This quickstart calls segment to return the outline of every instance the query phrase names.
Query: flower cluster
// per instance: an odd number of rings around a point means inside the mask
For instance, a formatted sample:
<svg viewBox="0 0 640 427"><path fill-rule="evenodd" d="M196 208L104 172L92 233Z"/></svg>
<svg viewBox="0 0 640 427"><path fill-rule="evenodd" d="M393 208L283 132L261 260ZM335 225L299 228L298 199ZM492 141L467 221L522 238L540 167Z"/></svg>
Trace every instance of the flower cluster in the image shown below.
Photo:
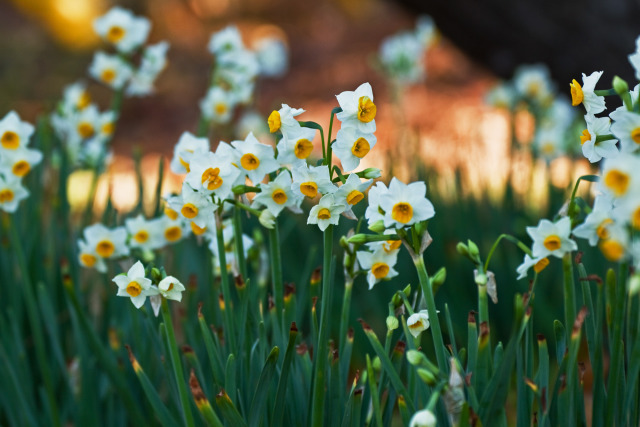
<svg viewBox="0 0 640 427"><path fill-rule="evenodd" d="M16 211L21 200L27 198L29 194L28 190L22 185L22 180L34 166L41 162L42 154L39 150L28 148L27 146L35 128L27 122L21 120L17 112L11 111L0 120L0 210L12 213Z"/></svg>
<svg viewBox="0 0 640 427"><path fill-rule="evenodd" d="M437 33L433 20L428 16L422 16L418 18L416 28L412 31L404 31L386 38L382 43L378 57L383 70L386 75L395 82L400 85L407 85L422 82L426 75L425 56L427 51L435 41Z"/></svg>

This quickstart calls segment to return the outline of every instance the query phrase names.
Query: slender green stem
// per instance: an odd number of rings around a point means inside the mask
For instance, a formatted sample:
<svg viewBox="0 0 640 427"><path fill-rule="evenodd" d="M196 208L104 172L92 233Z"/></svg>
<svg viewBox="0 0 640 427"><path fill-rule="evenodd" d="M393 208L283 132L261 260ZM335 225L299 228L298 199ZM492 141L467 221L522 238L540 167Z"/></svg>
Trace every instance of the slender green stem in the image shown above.
<svg viewBox="0 0 640 427"><path fill-rule="evenodd" d="M488 268L489 263L498 245L503 238L515 244L528 255L532 256L531 250L518 239L510 235L506 234L501 234L496 240L492 246L489 252L486 260L484 266L484 271L486 272Z"/></svg>
<svg viewBox="0 0 640 427"><path fill-rule="evenodd" d="M575 295L573 271L571 252L564 254L563 261L564 291L565 324L565 328L570 329L576 316L575 301Z"/></svg>
<svg viewBox="0 0 640 427"><path fill-rule="evenodd" d="M312 407L310 423L311 427L321 427L323 424L324 414L325 384L328 343L328 336L330 325L330 307L332 278L331 273L332 250L333 244L333 225L329 225L324 232L324 243L322 288L321 311L318 341L316 346L317 350L314 356L314 361L315 369L313 383Z"/></svg>
<svg viewBox="0 0 640 427"><path fill-rule="evenodd" d="M280 245L278 229L278 221L276 217L274 223L274 227L269 230L270 257L272 281L274 288L274 293L276 312L280 330L284 330L282 321L284 314L284 288L282 272L282 265Z"/></svg>
<svg viewBox="0 0 640 427"><path fill-rule="evenodd" d="M216 233L220 271L222 292L225 304L224 315L224 321L225 337L229 345L230 353L234 353L236 349L236 339L232 309L232 300L228 274L227 270L224 240L222 230L222 221L219 217L216 226Z"/></svg>
<svg viewBox="0 0 640 427"><path fill-rule="evenodd" d="M238 269L244 280L247 280L247 269L242 236L242 229L241 214L240 209L236 206L234 209L233 223L234 239L234 246L236 255L236 259L238 263Z"/></svg>
<svg viewBox="0 0 640 427"><path fill-rule="evenodd" d="M418 274L420 283L426 303L432 331L432 335L438 366L442 372L448 372L447 354L443 340L442 334L434 298L431 281L428 275L422 256L416 256L413 260Z"/></svg>
<svg viewBox="0 0 640 427"><path fill-rule="evenodd" d="M166 338L167 338L171 361L173 368L176 381L178 388L185 424L187 426L191 427L195 425L190 406L190 398L186 387L186 383L176 339L170 312L167 300L163 298L162 301L162 308L161 308L163 320L166 326Z"/></svg>
<svg viewBox="0 0 640 427"><path fill-rule="evenodd" d="M349 277L345 277L345 286L343 298L343 303L342 307L340 328L339 337L340 347L339 345L340 355L343 354L345 345L347 340L347 332L349 325L349 320L351 299L353 284L353 278Z"/></svg>

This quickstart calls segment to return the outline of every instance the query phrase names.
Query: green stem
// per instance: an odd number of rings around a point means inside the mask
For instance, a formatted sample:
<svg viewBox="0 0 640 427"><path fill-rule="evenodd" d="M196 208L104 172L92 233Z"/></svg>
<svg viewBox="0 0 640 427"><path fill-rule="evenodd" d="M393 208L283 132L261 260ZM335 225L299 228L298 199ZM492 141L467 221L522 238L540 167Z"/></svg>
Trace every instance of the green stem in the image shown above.
<svg viewBox="0 0 640 427"><path fill-rule="evenodd" d="M232 299L226 263L226 257L224 241L222 230L222 219L218 216L216 223L216 233L218 252L218 260L220 268L221 284L222 292L225 304L224 315L224 323L225 337L229 345L230 353L234 353L236 349L236 339L232 309Z"/></svg>
<svg viewBox="0 0 640 427"><path fill-rule="evenodd" d="M443 339L435 302L432 288L432 284L427 272L422 256L416 256L413 261L418 274L420 283L426 303L432 331L432 335L438 366L441 371L448 372L447 355Z"/></svg>
<svg viewBox="0 0 640 427"><path fill-rule="evenodd" d="M313 383L312 407L310 423L311 427L322 427L324 416L325 382L328 345L327 339L330 326L330 317L329 313L330 309L331 289L331 269L333 238L333 225L329 225L324 232L324 242L323 265L322 288L321 311L318 339L316 347L317 351L314 356L315 369Z"/></svg>
<svg viewBox="0 0 640 427"><path fill-rule="evenodd" d="M242 236L242 226L240 209L236 206L234 209L233 223L234 239L234 246L236 254L236 259L238 263L238 268L240 273L245 281L248 279L246 261L244 253L243 241Z"/></svg>
<svg viewBox="0 0 640 427"><path fill-rule="evenodd" d="M343 353L347 338L347 332L348 328L352 290L353 286L353 278L347 277L345 280L345 287L344 291L341 318L340 329L340 333L339 337L340 343L339 350L340 348L340 355L344 354Z"/></svg>
<svg viewBox="0 0 640 427"><path fill-rule="evenodd" d="M180 399L186 426L191 427L195 425L191 411L189 395L187 391L185 378L179 353L170 312L167 300L163 298L162 301L162 312L163 320L166 326L166 338L167 338L171 361L173 368L175 377L179 392Z"/></svg>
<svg viewBox="0 0 640 427"><path fill-rule="evenodd" d="M276 217L274 222L274 226L269 232L270 257L272 280L274 288L274 293L276 312L280 330L284 330L282 321L284 308L284 287L282 273L282 264L278 228L278 221Z"/></svg>
<svg viewBox="0 0 640 427"><path fill-rule="evenodd" d="M531 250L518 239L513 236L506 234L501 234L496 240L490 250L484 265L484 271L486 272L488 268L489 263L498 245L503 238L515 244L528 255L532 256Z"/></svg>
<svg viewBox="0 0 640 427"><path fill-rule="evenodd" d="M564 254L563 261L564 291L565 324L566 329L569 331L576 317L574 280L573 273L573 267L572 263L571 252Z"/></svg>

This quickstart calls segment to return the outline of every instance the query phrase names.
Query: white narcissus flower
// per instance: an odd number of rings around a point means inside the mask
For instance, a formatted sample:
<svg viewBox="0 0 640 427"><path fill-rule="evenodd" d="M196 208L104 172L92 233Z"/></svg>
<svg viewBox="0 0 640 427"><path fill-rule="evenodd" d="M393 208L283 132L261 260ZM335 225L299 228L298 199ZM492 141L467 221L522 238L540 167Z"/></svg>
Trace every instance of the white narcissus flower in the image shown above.
<svg viewBox="0 0 640 427"><path fill-rule="evenodd" d="M166 55L169 45L167 42L160 42L154 45L150 45L145 48L142 55L143 55L140 67L134 72L125 91L126 96L145 96L154 92L154 83L160 73L166 66L167 62Z"/></svg>
<svg viewBox="0 0 640 427"><path fill-rule="evenodd" d="M68 86L63 90L62 108L65 112L68 111L82 110L91 104L91 98L86 88L86 82L77 82Z"/></svg>
<svg viewBox="0 0 640 427"><path fill-rule="evenodd" d="M636 151L640 146L640 115L634 112L626 111L622 111L615 114L615 121L611 126L611 132L620 140L621 150L624 153L630 153Z"/></svg>
<svg viewBox="0 0 640 427"><path fill-rule="evenodd" d="M301 213L300 205L304 197L296 194L291 190L292 180L288 172L284 171L278 175L274 181L266 184L260 184L261 192L254 197L253 202L259 206L264 205L276 218L285 207L297 213Z"/></svg>
<svg viewBox="0 0 640 427"><path fill-rule="evenodd" d="M266 175L277 170L279 166L279 164L274 157L274 150L272 146L266 145L259 142L251 132L244 141L233 141L231 144L237 151L239 155L239 162L237 165L241 170L251 181L255 185L261 182Z"/></svg>
<svg viewBox="0 0 640 427"><path fill-rule="evenodd" d="M611 196L607 194L600 194L595 198L593 210L587 216L584 222L573 229L574 236L588 240L591 246L595 246L600 239L606 239L609 234L608 228L614 223L613 219L613 201Z"/></svg>
<svg viewBox="0 0 640 427"><path fill-rule="evenodd" d="M525 254L523 263L517 267L516 271L519 275L518 274L517 280L519 280L527 277L527 273L530 268L533 267L535 272L539 273L547 267L549 263L549 259L546 257L539 257L533 258L527 254Z"/></svg>
<svg viewBox="0 0 640 427"><path fill-rule="evenodd" d="M383 194L386 194L390 191L382 181L378 181L375 185L371 187L368 193L368 200L369 204L365 212L365 217L368 221L369 226L379 221L383 221L385 217L385 213L381 207L381 199Z"/></svg>
<svg viewBox="0 0 640 427"><path fill-rule="evenodd" d="M115 46L118 51L122 53L128 54L144 44L147 39L151 26L150 22L147 18L141 17L137 17L130 11L117 6L111 9L104 15L96 19L93 24L94 29L100 37Z"/></svg>
<svg viewBox="0 0 640 427"><path fill-rule="evenodd" d="M356 252L356 256L359 263L363 270L368 270L367 277L367 281L371 290L375 284L376 284L383 280L388 280L398 275L398 272L393 268L397 261L397 251L388 254L382 247L373 252L363 251Z"/></svg>
<svg viewBox="0 0 640 427"><path fill-rule="evenodd" d="M83 239L78 239L78 260L81 265L87 268L95 268L98 272L102 273L106 273L107 269L106 263L102 257L98 256L95 250L95 247L89 246Z"/></svg>
<svg viewBox="0 0 640 427"><path fill-rule="evenodd" d="M340 214L345 211L345 206L341 203L336 203L332 194L327 194L322 197L317 205L311 208L307 222L307 224L317 224L321 231L325 231L330 224L337 225L339 221Z"/></svg>
<svg viewBox="0 0 640 427"><path fill-rule="evenodd" d="M85 240L90 247L94 248L96 254L104 259L115 258L121 256L125 256L129 254L129 249L126 244L127 236L127 230L123 227L117 227L110 229L100 223L96 223L84 229L83 234Z"/></svg>
<svg viewBox="0 0 640 427"><path fill-rule="evenodd" d="M283 137L277 145L278 153L277 160L282 165L291 165L294 167L305 163L313 151L314 147L313 141L316 135L316 130L311 128L297 127L283 133Z"/></svg>
<svg viewBox="0 0 640 427"><path fill-rule="evenodd" d="M352 127L350 128L341 128L336 135L336 141L332 147L333 151L340 160L344 171L352 171L358 167L362 158L364 158L375 145L377 141L376 136L372 133L366 133L362 132L356 128Z"/></svg>
<svg viewBox="0 0 640 427"><path fill-rule="evenodd" d="M288 67L288 54L286 45L282 40L272 37L266 37L259 40L254 44L253 48L260 66L260 74L269 77L280 77L284 75Z"/></svg>
<svg viewBox="0 0 640 427"><path fill-rule="evenodd" d="M331 182L328 167L324 165L318 166L308 166L306 163L293 169L292 174L293 181L291 187L294 193L303 196L313 199L319 194L334 193L338 188Z"/></svg>
<svg viewBox="0 0 640 427"><path fill-rule="evenodd" d="M423 81L425 77L425 67L424 62L425 44L412 32L406 31L390 36L383 40L380 48L379 59L387 74L398 83L405 84L417 83Z"/></svg>
<svg viewBox="0 0 640 427"><path fill-rule="evenodd" d="M551 255L560 258L566 253L577 250L577 246L575 242L570 239L571 227L571 221L569 217L564 217L554 223L548 220L544 219L539 222L538 226L534 227L527 227L527 232L533 240L532 251L535 258L548 256Z"/></svg>
<svg viewBox="0 0 640 427"><path fill-rule="evenodd" d="M630 195L635 194L640 190L640 158L634 156L626 155L622 154L605 160L602 166L602 178L600 182L599 187L602 191L613 196L614 200L624 199Z"/></svg>
<svg viewBox="0 0 640 427"><path fill-rule="evenodd" d="M233 186L240 174L240 170L224 157L210 152L200 152L198 156L193 156L189 164L190 170L185 178L185 182L189 184L194 189L207 195L213 194L223 201L231 195Z"/></svg>
<svg viewBox="0 0 640 427"><path fill-rule="evenodd" d="M174 154L170 166L171 171L177 174L183 174L189 172L189 164L192 154L197 151L206 152L210 150L210 145L209 140L205 137L197 137L189 132L184 132L174 147Z"/></svg>
<svg viewBox="0 0 640 427"><path fill-rule="evenodd" d="M181 198L172 198L169 202L170 206L174 211L179 212L182 216L196 225L200 228L206 227L208 223L213 222L214 211L217 209L210 197L200 192L194 190L188 183L184 182L182 187Z"/></svg>
<svg viewBox="0 0 640 427"><path fill-rule="evenodd" d="M550 127L546 127L539 129L534 138L534 145L541 156L549 160L553 159L564 153L565 149L564 145L565 141L565 129L561 126L554 126Z"/></svg>
<svg viewBox="0 0 640 427"><path fill-rule="evenodd" d="M488 104L493 106L497 108L502 108L509 109L513 106L515 102L516 94L513 88L506 84L499 84L490 90L486 95L485 99Z"/></svg>
<svg viewBox="0 0 640 427"><path fill-rule="evenodd" d="M175 243L188 236L191 229L189 225L181 218L173 219L168 216L164 216L160 218L160 227L164 240L162 245Z"/></svg>
<svg viewBox="0 0 640 427"><path fill-rule="evenodd" d="M636 52L633 53L628 56L628 59L635 71L635 75L636 79L640 80L640 35L636 40Z"/></svg>
<svg viewBox="0 0 640 427"><path fill-rule="evenodd" d="M436 214L433 205L426 197L426 184L421 181L405 184L393 176L388 191L379 195L380 208L385 212L384 217L384 223L385 227L391 227L400 228L430 219Z"/></svg>
<svg viewBox="0 0 640 427"><path fill-rule="evenodd" d="M582 74L583 85L581 86L574 78L570 85L571 89L572 105L576 106L582 103L584 106L588 114L594 115L600 113L605 110L605 100L604 96L599 96L595 94L595 87L603 72L594 72L590 75Z"/></svg>
<svg viewBox="0 0 640 427"><path fill-rule="evenodd" d="M640 230L640 193L635 192L624 199L618 202L613 210L613 217L618 224L628 224L636 230Z"/></svg>
<svg viewBox="0 0 640 427"><path fill-rule="evenodd" d="M131 248L138 248L142 250L152 250L161 247L163 243L162 232L160 228L160 223L157 221L145 219L143 215L141 214L134 218L129 218L125 220L125 226L130 235L129 246Z"/></svg>
<svg viewBox="0 0 640 427"><path fill-rule="evenodd" d="M428 409L424 409L419 411L414 414L410 421L409 427L436 427L437 423L437 420L434 414Z"/></svg>
<svg viewBox="0 0 640 427"><path fill-rule="evenodd" d="M95 104L92 104L82 110L78 111L70 116L71 127L70 132L70 138L82 141L92 138L97 134L99 128L100 112Z"/></svg>
<svg viewBox="0 0 640 427"><path fill-rule="evenodd" d="M420 310L422 311L412 314L407 320L407 326L411 334L416 338L424 331L428 329L430 325L429 319L429 315L427 310Z"/></svg>
<svg viewBox="0 0 640 427"><path fill-rule="evenodd" d="M0 152L11 150L16 150L27 145L31 136L34 131L34 127L30 123L21 120L18 114L14 111L9 111L0 122Z"/></svg>
<svg viewBox="0 0 640 427"><path fill-rule="evenodd" d="M613 157L619 153L617 146L616 147L617 140L613 139L604 141L596 142L597 136L609 134L611 130L611 123L609 117L603 117L599 118L589 114L584 116L588 128L583 131L580 137L583 155L592 163L600 161L603 158L608 158Z"/></svg>
<svg viewBox="0 0 640 427"><path fill-rule="evenodd" d="M514 74L514 86L517 92L522 95L532 99L540 103L546 103L553 97L553 85L550 77L548 68L542 64L535 64L533 65L524 65L517 68Z"/></svg>
<svg viewBox="0 0 640 427"><path fill-rule="evenodd" d="M139 309L144 303L147 297L158 294L158 290L152 286L152 280L145 278L145 271L144 267L140 261L137 261L129 270L126 274L122 274L115 276L112 280L118 287L117 296L129 297L134 306Z"/></svg>
<svg viewBox="0 0 640 427"><path fill-rule="evenodd" d="M350 174L344 184L342 184L334 194L334 199L336 203L343 203L345 206L345 213L350 217L354 216L352 210L353 207L364 199L364 194L371 184L372 180L361 181L359 177L355 174Z"/></svg>
<svg viewBox="0 0 640 427"><path fill-rule="evenodd" d="M234 109L237 103L236 97L234 93L223 89L217 86L212 86L207 92L206 96L200 103L200 108L203 116L207 119L219 124L229 123Z"/></svg>
<svg viewBox="0 0 640 427"><path fill-rule="evenodd" d="M24 148L20 148L15 150L7 150L0 154L0 173L7 177L11 176L20 179L26 176L34 166L41 162L43 155L39 150Z"/></svg>
<svg viewBox="0 0 640 427"><path fill-rule="evenodd" d="M177 279L172 276L167 276L159 282L158 287L158 291L164 298L177 301L181 301L182 297L182 293L185 289L184 285Z"/></svg>
<svg viewBox="0 0 640 427"><path fill-rule="evenodd" d="M292 108L286 104L282 104L281 110L273 110L267 120L270 132L274 133L281 129L284 134L300 127L299 122L293 117L295 117L305 112L305 110L301 109Z"/></svg>
<svg viewBox="0 0 640 427"><path fill-rule="evenodd" d="M89 73L92 77L113 89L122 89L132 76L133 71L129 63L116 55L109 55L103 52L96 52L89 68Z"/></svg>
<svg viewBox="0 0 640 427"><path fill-rule="evenodd" d="M354 91L346 91L336 96L339 104L343 111L335 115L342 123L342 128L351 127L355 127L362 132L367 133L372 133L376 131L375 117L377 112L377 108L373 101L373 95L370 83L363 83Z"/></svg>
<svg viewBox="0 0 640 427"><path fill-rule="evenodd" d="M215 55L219 55L225 53L242 49L244 48L241 35L236 26L229 26L213 34L210 39L208 46L209 52Z"/></svg>
<svg viewBox="0 0 640 427"><path fill-rule="evenodd" d="M266 209L262 210L259 216L259 221L262 226L268 229L273 229L275 226L275 221L276 217L271 212L269 209Z"/></svg>
<svg viewBox="0 0 640 427"><path fill-rule="evenodd" d="M607 238L599 241L599 248L607 260L614 262L619 262L626 258L628 254L629 242L629 234L626 228L619 224L614 223L607 228L608 233Z"/></svg>

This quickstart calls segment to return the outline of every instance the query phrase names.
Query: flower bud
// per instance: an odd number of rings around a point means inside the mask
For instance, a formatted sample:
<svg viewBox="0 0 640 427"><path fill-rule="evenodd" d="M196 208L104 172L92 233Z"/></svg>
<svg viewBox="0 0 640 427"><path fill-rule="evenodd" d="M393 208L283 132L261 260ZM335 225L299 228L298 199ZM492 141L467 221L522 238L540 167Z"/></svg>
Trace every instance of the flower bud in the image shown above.
<svg viewBox="0 0 640 427"><path fill-rule="evenodd" d="M373 360L372 362L372 366L375 371L380 371L381 369L381 362L380 358L376 356Z"/></svg>
<svg viewBox="0 0 640 427"><path fill-rule="evenodd" d="M469 255L469 250L467 246L463 242L459 242L456 246L456 249L459 254L468 257Z"/></svg>
<svg viewBox="0 0 640 427"><path fill-rule="evenodd" d="M344 249L347 250L349 249L349 244L346 236L342 236L339 241L340 246Z"/></svg>
<svg viewBox="0 0 640 427"><path fill-rule="evenodd" d="M380 220L375 222L368 227L372 232L378 233L382 233L385 229L383 220Z"/></svg>
<svg viewBox="0 0 640 427"><path fill-rule="evenodd" d="M430 386L435 386L437 382L437 378L429 371L426 369L422 368L418 368L417 371L418 376L422 379L423 382Z"/></svg>
<svg viewBox="0 0 640 427"><path fill-rule="evenodd" d="M388 331L389 330L394 330L398 328L399 327L399 323L398 319L394 316L388 316L386 319L386 323Z"/></svg>
<svg viewBox="0 0 640 427"><path fill-rule="evenodd" d="M362 177L368 179L375 179L380 177L381 175L381 170L377 168L366 168L362 173Z"/></svg>
<svg viewBox="0 0 640 427"><path fill-rule="evenodd" d="M421 352L420 351L411 349L407 351L406 356L408 361L411 365L418 366L425 364L426 364L427 360L425 355Z"/></svg>
<svg viewBox="0 0 640 427"><path fill-rule="evenodd" d="M445 267L441 267L434 275L431 280L432 280L432 285L434 289L438 288L443 284L446 279L446 269Z"/></svg>
<svg viewBox="0 0 640 427"><path fill-rule="evenodd" d="M275 216L268 210L270 209L264 209L261 213L259 217L259 221L262 226L269 229L273 229L275 226Z"/></svg>
<svg viewBox="0 0 640 427"><path fill-rule="evenodd" d="M154 283L158 283L158 282L163 279L161 271L158 268L154 267L153 267L150 274L152 282Z"/></svg>
<svg viewBox="0 0 640 427"><path fill-rule="evenodd" d="M468 241L468 248L469 256L474 259L478 258L479 256L479 250L477 246L473 241L469 240Z"/></svg>
<svg viewBox="0 0 640 427"><path fill-rule="evenodd" d="M640 290L640 273L635 274L629 278L628 285L628 290L630 295L633 296L637 294Z"/></svg>
<svg viewBox="0 0 640 427"><path fill-rule="evenodd" d="M615 91L618 95L622 95L628 93L629 89L629 87L626 81L618 76L614 76L613 80L612 85Z"/></svg>

